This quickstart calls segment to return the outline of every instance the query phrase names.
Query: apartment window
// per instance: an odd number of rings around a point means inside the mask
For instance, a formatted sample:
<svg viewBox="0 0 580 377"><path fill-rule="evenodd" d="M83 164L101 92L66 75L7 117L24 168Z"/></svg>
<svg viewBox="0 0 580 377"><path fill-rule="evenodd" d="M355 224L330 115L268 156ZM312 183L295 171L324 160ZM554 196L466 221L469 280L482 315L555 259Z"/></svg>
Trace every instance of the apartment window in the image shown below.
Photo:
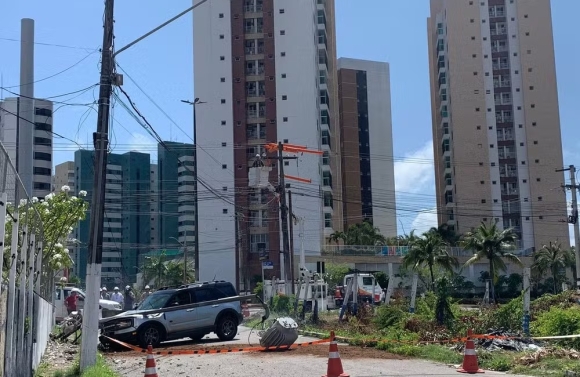
<svg viewBox="0 0 580 377"><path fill-rule="evenodd" d="M480 111L480 108L475 108L475 111L478 112Z"/></svg>
<svg viewBox="0 0 580 377"><path fill-rule="evenodd" d="M282 95L282 100L287 100L287 95Z"/></svg>
<svg viewBox="0 0 580 377"><path fill-rule="evenodd" d="M49 124L48 123L36 122L35 125L35 129L41 131L46 131L51 132L52 130L52 126Z"/></svg>
<svg viewBox="0 0 580 377"><path fill-rule="evenodd" d="M530 35L530 32L526 32L525 35L528 36Z"/></svg>
<svg viewBox="0 0 580 377"><path fill-rule="evenodd" d="M477 126L476 128L477 130L481 130L481 126Z"/></svg>
<svg viewBox="0 0 580 377"><path fill-rule="evenodd" d="M221 123L222 126L225 126L226 125L226 121L224 120L222 120Z"/></svg>
<svg viewBox="0 0 580 377"><path fill-rule="evenodd" d="M474 23L474 19L470 19L470 23Z"/></svg>
<svg viewBox="0 0 580 377"><path fill-rule="evenodd" d="M288 117L283 117L283 122L288 122Z"/></svg>
<svg viewBox="0 0 580 377"><path fill-rule="evenodd" d="M281 56L284 57L286 56L286 52L281 52Z"/></svg>
<svg viewBox="0 0 580 377"><path fill-rule="evenodd" d="M519 128L523 128L523 125L521 124L518 125Z"/></svg>
<svg viewBox="0 0 580 377"><path fill-rule="evenodd" d="M227 191L228 190L227 186L223 186L222 189L222 191Z"/></svg>
<svg viewBox="0 0 580 377"><path fill-rule="evenodd" d="M223 13L219 13L219 17L218 15L219 18L224 18L224 14Z"/></svg>
<svg viewBox="0 0 580 377"><path fill-rule="evenodd" d="M279 13L282 14L286 13L285 12L285 10L283 9L279 9Z"/></svg>
<svg viewBox="0 0 580 377"><path fill-rule="evenodd" d="M222 164L222 169L227 169L227 164Z"/></svg>
<svg viewBox="0 0 580 377"><path fill-rule="evenodd" d="M327 228L331 228L332 226L332 215L329 213L325 213L324 215L325 227Z"/></svg>
<svg viewBox="0 0 580 377"><path fill-rule="evenodd" d="M475 40L475 36L472 36L471 39L474 40Z"/></svg>
<svg viewBox="0 0 580 377"><path fill-rule="evenodd" d="M221 104L225 104L226 102L226 100L225 99L221 99Z"/></svg>
<svg viewBox="0 0 580 377"><path fill-rule="evenodd" d="M527 181L528 180L524 179L523 178L522 183L527 183Z"/></svg>
<svg viewBox="0 0 580 377"><path fill-rule="evenodd" d="M219 37L219 39L224 39L225 37L222 33Z"/></svg>
<svg viewBox="0 0 580 377"><path fill-rule="evenodd" d="M485 181L480 181L480 184L483 184L481 185L485 184Z"/></svg>
<svg viewBox="0 0 580 377"><path fill-rule="evenodd" d="M535 163L539 163L540 161L541 160L537 159L536 158Z"/></svg>
<svg viewBox="0 0 580 377"><path fill-rule="evenodd" d="M225 56L220 56L220 61L224 61L225 60Z"/></svg>
<svg viewBox="0 0 580 377"><path fill-rule="evenodd" d="M45 161L49 161L53 160L50 158L52 157L50 153L36 152L34 152L34 159L37 160Z"/></svg>
<svg viewBox="0 0 580 377"><path fill-rule="evenodd" d="M227 214L228 213L228 209L223 209L222 212L223 214Z"/></svg>
<svg viewBox="0 0 580 377"><path fill-rule="evenodd" d="M542 201L543 198L540 196L539 198L538 196L538 201Z"/></svg>
<svg viewBox="0 0 580 377"><path fill-rule="evenodd" d="M529 89L530 90L534 90L534 86L530 86Z"/></svg>
<svg viewBox="0 0 580 377"><path fill-rule="evenodd" d="M531 104L531 108L535 108L535 104Z"/></svg>
<svg viewBox="0 0 580 377"><path fill-rule="evenodd" d="M520 146L524 146L524 143L522 142L521 141Z"/></svg>
<svg viewBox="0 0 580 377"><path fill-rule="evenodd" d="M285 35L285 30L281 30L280 33L280 35Z"/></svg>
<svg viewBox="0 0 580 377"><path fill-rule="evenodd" d="M478 75L478 72L473 72L473 75L476 76Z"/></svg>
<svg viewBox="0 0 580 377"><path fill-rule="evenodd" d="M536 126L537 124L537 122L532 122L532 126Z"/></svg>
<svg viewBox="0 0 580 377"><path fill-rule="evenodd" d="M536 145L538 144L538 141L533 141L533 144Z"/></svg>
<svg viewBox="0 0 580 377"><path fill-rule="evenodd" d="M286 78L287 76L284 72L282 75L281 73L281 78Z"/></svg>
<svg viewBox="0 0 580 377"><path fill-rule="evenodd" d="M527 163L525 161L521 161L521 165L525 165Z"/></svg>
<svg viewBox="0 0 580 377"><path fill-rule="evenodd" d="M226 147L227 145L227 143L225 142L220 143L222 144L222 147Z"/></svg>
<svg viewBox="0 0 580 377"><path fill-rule="evenodd" d="M289 161L284 161L284 166L289 166Z"/></svg>
<svg viewBox="0 0 580 377"><path fill-rule="evenodd" d="M482 199L481 202L482 203L486 203L486 199Z"/></svg>
<svg viewBox="0 0 580 377"><path fill-rule="evenodd" d="M536 178L536 181L539 182L541 181L541 178Z"/></svg>
<svg viewBox="0 0 580 377"><path fill-rule="evenodd" d="M494 203L498 203L498 199L494 199L493 201Z"/></svg>
<svg viewBox="0 0 580 377"><path fill-rule="evenodd" d="M225 81L225 77L221 77L223 78L220 78L220 82L224 83Z"/></svg>
<svg viewBox="0 0 580 377"><path fill-rule="evenodd" d="M493 167L497 166L496 165L495 162L492 162L491 165Z"/></svg>
<svg viewBox="0 0 580 377"><path fill-rule="evenodd" d="M494 186L497 182L496 181L492 181L492 183Z"/></svg>
<svg viewBox="0 0 580 377"><path fill-rule="evenodd" d="M494 148L494 144L490 144L490 148Z"/></svg>

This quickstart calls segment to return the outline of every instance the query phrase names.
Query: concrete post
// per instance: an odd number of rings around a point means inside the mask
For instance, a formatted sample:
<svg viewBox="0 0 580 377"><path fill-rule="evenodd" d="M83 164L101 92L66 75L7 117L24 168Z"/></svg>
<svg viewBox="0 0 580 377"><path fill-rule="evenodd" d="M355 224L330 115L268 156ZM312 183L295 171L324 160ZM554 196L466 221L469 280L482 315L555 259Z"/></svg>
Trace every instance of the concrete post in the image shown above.
<svg viewBox="0 0 580 377"><path fill-rule="evenodd" d="M17 119L18 129L18 139L16 167L22 181L25 190L31 197L33 194L33 155L35 122L34 93L34 20L25 18L21 20L20 83L18 112L19 118ZM27 198L22 193L21 198Z"/></svg>

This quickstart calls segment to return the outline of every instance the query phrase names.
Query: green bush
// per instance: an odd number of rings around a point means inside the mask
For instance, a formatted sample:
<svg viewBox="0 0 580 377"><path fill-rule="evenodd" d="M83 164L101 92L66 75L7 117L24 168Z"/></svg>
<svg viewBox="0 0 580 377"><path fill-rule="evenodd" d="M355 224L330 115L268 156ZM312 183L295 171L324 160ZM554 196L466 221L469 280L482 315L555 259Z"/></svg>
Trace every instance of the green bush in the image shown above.
<svg viewBox="0 0 580 377"><path fill-rule="evenodd" d="M289 314L293 309L293 305L294 301L292 295L280 295L273 296L273 301L271 311L278 314Z"/></svg>
<svg viewBox="0 0 580 377"><path fill-rule="evenodd" d="M482 321L481 326L484 327L480 330L495 329L503 329L507 331L512 331L516 332L522 330L523 310L523 297L521 296L512 300L506 304L502 305L497 308L492 308L487 310L482 313Z"/></svg>
<svg viewBox="0 0 580 377"><path fill-rule="evenodd" d="M539 315L536 320L531 323L531 329L533 334L537 336L558 336L578 334L580 333L580 310L577 308L570 308L564 309L557 307L552 307L550 310ZM576 338L571 339L564 339L558 341L561 345L578 349L580 348L580 339Z"/></svg>
<svg viewBox="0 0 580 377"><path fill-rule="evenodd" d="M258 282L253 290L253 294L257 295L261 298L263 298L263 282Z"/></svg>
<svg viewBox="0 0 580 377"><path fill-rule="evenodd" d="M378 308L375 316L373 320L374 323L380 331L394 326L400 326L405 318L407 314L401 307L388 305L383 305Z"/></svg>

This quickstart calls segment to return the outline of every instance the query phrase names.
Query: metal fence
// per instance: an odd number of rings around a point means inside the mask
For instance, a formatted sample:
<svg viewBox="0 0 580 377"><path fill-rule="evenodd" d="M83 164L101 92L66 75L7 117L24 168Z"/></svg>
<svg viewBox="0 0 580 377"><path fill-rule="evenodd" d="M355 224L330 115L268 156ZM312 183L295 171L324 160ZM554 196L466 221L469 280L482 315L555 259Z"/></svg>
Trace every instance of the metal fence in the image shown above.
<svg viewBox="0 0 580 377"><path fill-rule="evenodd" d="M0 331L0 372L2 376L27 377L32 376L32 370L37 366L46 347L47 338L53 326L52 294L54 286L54 275L49 267L47 260L43 260L44 230L42 218L38 210L39 204L27 193L17 172L4 146L0 143L0 223L0 240L3 244L3 258L0 258L0 269L2 273L2 280L0 296L2 331Z"/></svg>
<svg viewBox="0 0 580 377"><path fill-rule="evenodd" d="M321 255L326 256L375 256L379 257L384 256L386 257L391 256L405 256L409 250L409 246L332 246L328 245L323 248ZM451 255L457 257L470 257L473 255L473 251L458 247L449 247L448 250ZM509 252L521 257L530 257L533 253L533 248L525 249L517 249L510 249Z"/></svg>

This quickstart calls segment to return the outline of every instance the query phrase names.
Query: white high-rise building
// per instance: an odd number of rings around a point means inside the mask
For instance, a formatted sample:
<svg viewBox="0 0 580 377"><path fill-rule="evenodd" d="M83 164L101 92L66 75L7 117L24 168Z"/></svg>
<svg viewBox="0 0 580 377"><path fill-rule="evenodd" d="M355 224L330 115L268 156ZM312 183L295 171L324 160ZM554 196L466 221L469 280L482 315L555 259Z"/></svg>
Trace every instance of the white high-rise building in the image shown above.
<svg viewBox="0 0 580 377"><path fill-rule="evenodd" d="M258 154L265 154L265 144L279 142L304 146L310 149L324 151L324 156L304 153L284 163L285 174L308 179L309 183L286 180L292 193L294 215L305 220L304 247L307 254L318 255L327 237L342 226L342 206L333 204L341 197L340 168L337 117L336 59L334 29L334 0L234 0L207 2L194 11L194 62L195 92L200 101L195 105L197 156L200 280L224 279L234 282L241 288L254 274L260 274L261 259L268 259L274 263L274 269L267 272L279 278L281 241L279 222L279 204L272 192L248 187L248 172ZM269 179L274 186L278 184L278 170L273 160L267 160L273 164ZM292 244L295 251L300 250L301 239L296 225Z"/></svg>
<svg viewBox="0 0 580 377"><path fill-rule="evenodd" d="M35 126L34 131L33 188L33 192L28 194L34 197L43 197L50 193L52 188L52 174L53 136L52 132L53 124L52 111L53 113L53 103L49 101L37 99L33 101L35 112L34 120ZM18 116L20 102L19 98L11 97L0 101L0 138L13 162L17 167L18 137L18 129L21 123L26 121Z"/></svg>

